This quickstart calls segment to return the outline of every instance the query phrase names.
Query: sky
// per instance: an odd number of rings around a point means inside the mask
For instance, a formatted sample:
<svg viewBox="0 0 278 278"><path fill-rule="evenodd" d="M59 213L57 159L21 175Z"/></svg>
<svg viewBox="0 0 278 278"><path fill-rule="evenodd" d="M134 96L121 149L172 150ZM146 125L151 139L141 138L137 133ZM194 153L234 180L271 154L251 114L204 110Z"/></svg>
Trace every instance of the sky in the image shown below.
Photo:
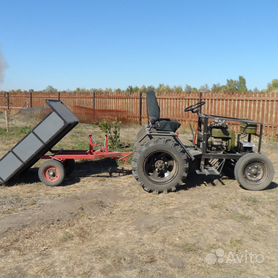
<svg viewBox="0 0 278 278"><path fill-rule="evenodd" d="M240 74L246 78L248 88L264 89L272 79L277 78L278 59L277 0L113 0L78 0L46 0L0 0L0 54L5 70L0 86L0 90L23 89L41 90L50 85L61 90L80 88L124 88L134 86L166 84L172 86L184 86L188 84L197 87L206 84L210 86L214 83L225 84L227 79L237 79Z"/></svg>

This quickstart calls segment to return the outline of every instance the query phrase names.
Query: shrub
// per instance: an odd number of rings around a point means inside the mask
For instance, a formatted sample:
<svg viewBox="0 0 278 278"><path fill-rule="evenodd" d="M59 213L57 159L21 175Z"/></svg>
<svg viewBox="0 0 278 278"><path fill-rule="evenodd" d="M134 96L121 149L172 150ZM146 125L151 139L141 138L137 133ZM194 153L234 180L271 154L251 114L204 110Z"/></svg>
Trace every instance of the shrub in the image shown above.
<svg viewBox="0 0 278 278"><path fill-rule="evenodd" d="M116 121L110 122L104 121L99 124L100 129L108 136L109 142L109 147L114 150L119 148L120 146L120 122Z"/></svg>

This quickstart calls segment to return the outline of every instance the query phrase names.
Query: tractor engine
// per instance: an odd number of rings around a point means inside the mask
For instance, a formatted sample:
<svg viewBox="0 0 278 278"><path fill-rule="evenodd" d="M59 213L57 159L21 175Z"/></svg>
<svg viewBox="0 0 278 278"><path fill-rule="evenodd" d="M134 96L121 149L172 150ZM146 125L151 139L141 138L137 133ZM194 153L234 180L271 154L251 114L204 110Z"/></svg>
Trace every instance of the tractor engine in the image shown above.
<svg viewBox="0 0 278 278"><path fill-rule="evenodd" d="M211 151L215 151L219 152L230 151L235 145L235 134L233 130L229 129L227 124L223 121L217 120L210 124L208 128L209 137L208 138L208 149Z"/></svg>

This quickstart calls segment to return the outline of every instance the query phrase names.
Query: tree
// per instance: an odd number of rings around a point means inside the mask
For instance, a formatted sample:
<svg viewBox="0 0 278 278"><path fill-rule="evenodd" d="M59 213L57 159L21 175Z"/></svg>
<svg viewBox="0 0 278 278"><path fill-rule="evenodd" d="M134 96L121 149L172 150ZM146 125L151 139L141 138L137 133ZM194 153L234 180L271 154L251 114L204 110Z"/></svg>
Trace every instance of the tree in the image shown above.
<svg viewBox="0 0 278 278"><path fill-rule="evenodd" d="M173 91L178 94L181 93L183 93L183 90L181 86L174 86Z"/></svg>
<svg viewBox="0 0 278 278"><path fill-rule="evenodd" d="M271 83L268 84L267 89L268 92L277 91L278 91L278 79L273 79Z"/></svg>
<svg viewBox="0 0 278 278"><path fill-rule="evenodd" d="M133 94L133 87L132 86L128 86L127 91L127 92L131 94L132 92Z"/></svg>
<svg viewBox="0 0 278 278"><path fill-rule="evenodd" d="M192 87L189 85L187 83L184 89L184 90L186 93L190 93L192 91Z"/></svg>
<svg viewBox="0 0 278 278"><path fill-rule="evenodd" d="M163 94L171 92L171 88L167 85L161 84L159 84L157 88L158 93Z"/></svg>
<svg viewBox="0 0 278 278"><path fill-rule="evenodd" d="M247 91L246 80L243 76L239 76L238 87L238 91L242 93L248 92Z"/></svg>
<svg viewBox="0 0 278 278"><path fill-rule="evenodd" d="M260 93L261 91L256 87L251 91L254 93Z"/></svg>
<svg viewBox="0 0 278 278"><path fill-rule="evenodd" d="M202 92L208 92L209 91L209 87L208 84L207 84L200 86L199 91Z"/></svg>
<svg viewBox="0 0 278 278"><path fill-rule="evenodd" d="M228 79L227 80L226 85L222 88L226 91L233 93L237 92L244 93L248 91L246 84L246 81L244 77L240 75L238 80Z"/></svg>
<svg viewBox="0 0 278 278"><path fill-rule="evenodd" d="M237 92L238 90L238 81L236 80L231 79L227 79L226 85L225 88L228 92Z"/></svg>
<svg viewBox="0 0 278 278"><path fill-rule="evenodd" d="M44 91L49 93L54 92L58 92L58 90L52 86L50 85L48 85L45 89Z"/></svg>
<svg viewBox="0 0 278 278"><path fill-rule="evenodd" d="M223 86L218 83L217 84L213 84L211 90L213 92L218 93L222 91L223 91L224 87L225 86Z"/></svg>

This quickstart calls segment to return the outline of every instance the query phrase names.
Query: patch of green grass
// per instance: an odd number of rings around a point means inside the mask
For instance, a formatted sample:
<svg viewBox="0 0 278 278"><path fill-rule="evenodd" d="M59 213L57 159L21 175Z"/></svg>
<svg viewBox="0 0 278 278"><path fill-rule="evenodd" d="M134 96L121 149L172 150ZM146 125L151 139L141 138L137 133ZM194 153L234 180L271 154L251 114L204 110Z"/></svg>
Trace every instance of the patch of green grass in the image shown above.
<svg viewBox="0 0 278 278"><path fill-rule="evenodd" d="M75 144L75 148L79 150L87 150L89 148L88 143L88 142L81 141L77 141Z"/></svg>
<svg viewBox="0 0 278 278"><path fill-rule="evenodd" d="M67 231L65 231L62 236L61 239L62 242L66 242L72 240L73 240L74 236L73 234Z"/></svg>
<svg viewBox="0 0 278 278"><path fill-rule="evenodd" d="M239 212L234 212L231 214L231 218L235 220L236 221L241 222L245 222L252 221L253 219L253 217L249 215L243 214Z"/></svg>
<svg viewBox="0 0 278 278"><path fill-rule="evenodd" d="M0 137L6 140L11 139L17 138L20 139L25 136L29 133L31 132L32 128L27 126L25 127L10 127L8 132L6 129L7 128L0 128Z"/></svg>
<svg viewBox="0 0 278 278"><path fill-rule="evenodd" d="M241 248L243 243L244 242L240 239L234 239L232 238L229 243L230 247L234 250L237 250Z"/></svg>

